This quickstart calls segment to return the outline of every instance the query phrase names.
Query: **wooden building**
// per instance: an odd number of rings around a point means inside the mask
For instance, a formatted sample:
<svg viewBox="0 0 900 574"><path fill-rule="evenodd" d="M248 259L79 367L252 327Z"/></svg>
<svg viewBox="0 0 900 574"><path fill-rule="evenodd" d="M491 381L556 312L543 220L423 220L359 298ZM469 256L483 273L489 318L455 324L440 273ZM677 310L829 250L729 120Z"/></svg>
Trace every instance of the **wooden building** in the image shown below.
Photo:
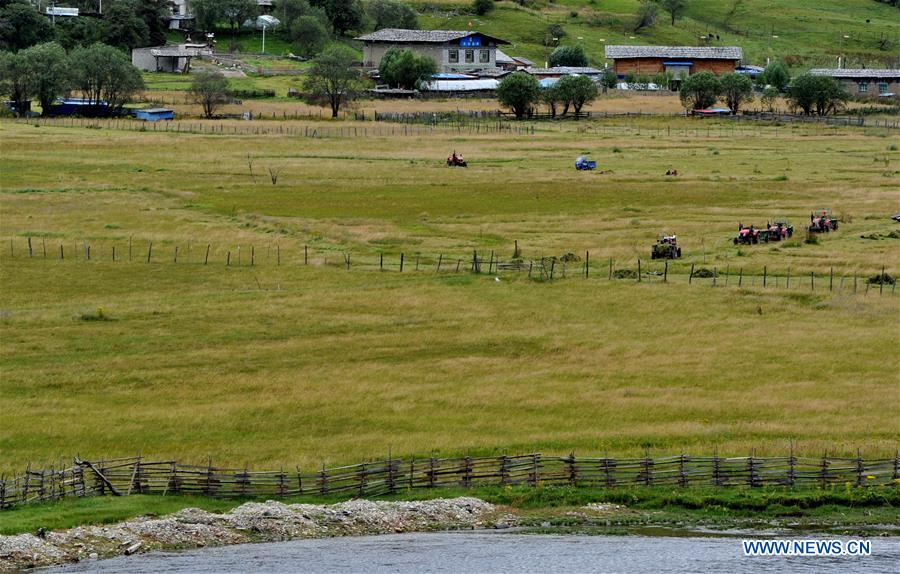
<svg viewBox="0 0 900 574"><path fill-rule="evenodd" d="M813 69L808 72L812 75L833 77L842 84L853 96L863 98L893 97L900 93L900 69Z"/></svg>
<svg viewBox="0 0 900 574"><path fill-rule="evenodd" d="M738 47L649 46L608 45L605 49L606 58L613 61L613 68L619 78L623 78L630 73L650 76L661 73L668 73L676 80L704 71L710 71L718 75L734 72L743 58L742 49Z"/></svg>
<svg viewBox="0 0 900 574"><path fill-rule="evenodd" d="M418 30L396 29L387 28L355 38L363 42L363 66L377 68L388 48L409 49L428 56L436 61L438 72L466 72L480 69L497 67L496 51L498 46L508 44L507 41L474 31Z"/></svg>

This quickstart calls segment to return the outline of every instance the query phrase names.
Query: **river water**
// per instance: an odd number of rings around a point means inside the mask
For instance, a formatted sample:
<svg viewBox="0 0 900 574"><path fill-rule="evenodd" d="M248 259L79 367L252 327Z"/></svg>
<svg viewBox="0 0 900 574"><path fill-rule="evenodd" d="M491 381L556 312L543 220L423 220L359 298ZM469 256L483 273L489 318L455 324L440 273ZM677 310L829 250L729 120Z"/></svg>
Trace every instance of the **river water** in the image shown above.
<svg viewBox="0 0 900 574"><path fill-rule="evenodd" d="M245 574L298 572L321 573L410 574L429 573L578 573L582 572L676 574L710 572L735 574L768 572L866 574L900 572L900 541L896 538L873 538L871 557L744 557L740 538L697 537L538 535L497 532L454 532L450 533L422 533L321 539L240 545L178 552L158 552L83 563L47 570L51 572L75 572L139 574L174 573L236 573Z"/></svg>

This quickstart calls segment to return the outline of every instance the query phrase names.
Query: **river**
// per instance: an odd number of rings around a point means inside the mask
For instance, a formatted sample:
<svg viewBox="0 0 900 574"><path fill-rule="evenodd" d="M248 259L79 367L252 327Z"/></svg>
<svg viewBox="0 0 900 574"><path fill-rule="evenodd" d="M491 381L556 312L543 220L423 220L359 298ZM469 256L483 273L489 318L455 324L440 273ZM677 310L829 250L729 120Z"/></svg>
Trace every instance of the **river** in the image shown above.
<svg viewBox="0 0 900 574"><path fill-rule="evenodd" d="M205 573L282 573L287 572L392 574L477 572L482 573L559 572L569 574L585 572L674 574L709 572L735 574L768 572L866 574L900 572L900 541L896 538L873 538L871 557L744 557L740 537L714 537L537 535L505 532L470 532L422 533L303 540L230 546L177 552L157 552L75 564L46 570L53 573L69 572L110 574Z"/></svg>

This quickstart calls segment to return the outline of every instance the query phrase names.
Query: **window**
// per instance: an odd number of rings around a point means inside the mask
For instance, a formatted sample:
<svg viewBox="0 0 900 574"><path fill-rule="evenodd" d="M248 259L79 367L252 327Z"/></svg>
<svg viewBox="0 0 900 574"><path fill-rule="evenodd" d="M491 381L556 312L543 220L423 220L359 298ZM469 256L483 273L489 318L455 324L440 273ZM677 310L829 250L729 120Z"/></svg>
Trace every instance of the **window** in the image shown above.
<svg viewBox="0 0 900 574"><path fill-rule="evenodd" d="M480 50L479 55L479 62L482 63L490 63L490 50Z"/></svg>
<svg viewBox="0 0 900 574"><path fill-rule="evenodd" d="M879 94L884 94L888 93L888 85L886 82L882 82L880 83L879 84Z"/></svg>
<svg viewBox="0 0 900 574"><path fill-rule="evenodd" d="M470 50L465 50L465 63L469 64L474 63L474 50L468 49Z"/></svg>
<svg viewBox="0 0 900 574"><path fill-rule="evenodd" d="M459 61L459 50L454 49L450 49L448 55L448 59L449 63L458 63Z"/></svg>
<svg viewBox="0 0 900 574"><path fill-rule="evenodd" d="M861 93L867 93L868 91L868 83L866 82L859 82L858 87L858 92Z"/></svg>

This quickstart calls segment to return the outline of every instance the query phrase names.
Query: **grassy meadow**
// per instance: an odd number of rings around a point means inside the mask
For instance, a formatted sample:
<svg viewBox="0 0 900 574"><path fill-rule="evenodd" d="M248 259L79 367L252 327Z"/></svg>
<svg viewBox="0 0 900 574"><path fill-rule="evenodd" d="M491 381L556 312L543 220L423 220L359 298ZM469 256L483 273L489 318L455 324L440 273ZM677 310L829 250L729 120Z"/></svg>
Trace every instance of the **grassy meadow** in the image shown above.
<svg viewBox="0 0 900 574"><path fill-rule="evenodd" d="M130 455L255 466L336 464L386 456L530 451L626 454L652 452L784 454L793 439L799 452L892 454L897 447L898 300L887 291L863 293L865 275L900 271L897 239L862 239L895 231L900 171L895 131L814 126L772 126L658 119L633 122L538 124L533 136L436 130L432 134L326 138L177 134L0 123L0 398L0 468L6 471L67 458ZM522 273L466 274L472 250L509 259L516 239L526 259L591 251L591 278L579 277L580 262L569 265L567 278L541 282ZM606 279L609 259L617 269L648 269L650 245L661 232L678 233L686 258L670 267L669 284L650 274L641 282ZM730 243L739 221L760 225L779 216L791 219L799 233L786 243L737 248ZM803 231L810 211L825 207L842 217L842 229L806 244ZM686 278L691 265L731 272L729 286ZM574 171L574 157L586 151L606 173ZM456 148L472 162L466 170L445 168L443 159ZM756 277L737 289L734 272L759 273L769 273L766 289ZM859 293L851 293L852 276L859 276ZM445 271L434 272L440 253Z"/></svg>

